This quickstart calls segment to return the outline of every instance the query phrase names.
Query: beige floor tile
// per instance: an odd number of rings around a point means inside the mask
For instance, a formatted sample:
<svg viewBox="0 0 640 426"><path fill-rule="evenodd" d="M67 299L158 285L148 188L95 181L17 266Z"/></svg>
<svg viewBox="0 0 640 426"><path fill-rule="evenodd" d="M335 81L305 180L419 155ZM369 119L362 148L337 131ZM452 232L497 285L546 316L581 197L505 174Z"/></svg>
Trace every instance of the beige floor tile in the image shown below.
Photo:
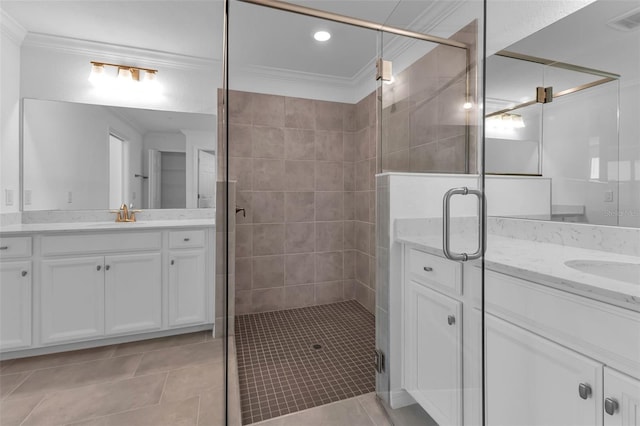
<svg viewBox="0 0 640 426"><path fill-rule="evenodd" d="M31 372L25 372L21 373L17 373L8 375L0 376L0 399L4 398L23 382Z"/></svg>
<svg viewBox="0 0 640 426"><path fill-rule="evenodd" d="M349 399L325 405L313 408L307 410L257 423L254 425L267 426L351 426L375 426L365 410L356 398Z"/></svg>
<svg viewBox="0 0 640 426"><path fill-rule="evenodd" d="M153 372L166 371L205 363L214 362L222 359L222 340L215 340L210 342L181 346L161 351L146 352L135 375L141 375Z"/></svg>
<svg viewBox="0 0 640 426"><path fill-rule="evenodd" d="M9 397L18 396L31 393L42 393L82 386L93 383L106 382L132 377L142 358L142 354L133 355L114 358L110 358L70 365L39 370L35 371L19 386L13 392Z"/></svg>
<svg viewBox="0 0 640 426"><path fill-rule="evenodd" d="M15 426L20 425L22 422L43 398L41 395L31 395L19 398L6 399L0 402L0 425L5 426Z"/></svg>
<svg viewBox="0 0 640 426"><path fill-rule="evenodd" d="M177 401L200 395L204 390L212 388L224 387L224 366L221 359L215 362L197 365L170 371L163 391L162 401Z"/></svg>
<svg viewBox="0 0 640 426"><path fill-rule="evenodd" d="M100 417L157 404L160 398L167 374L163 373L127 379L116 382L95 384L56 392L47 395L31 414L24 421L23 426L37 425L42 426L62 425L96 417Z"/></svg>
<svg viewBox="0 0 640 426"><path fill-rule="evenodd" d="M7 365L2 367L1 373L2 375L45 368L60 366L100 359L111 357L114 351L114 346L100 347L59 353L11 360Z"/></svg>
<svg viewBox="0 0 640 426"><path fill-rule="evenodd" d="M375 393L369 393L356 398L362 406L368 415L376 426L393 426L389 419L385 413L384 409L377 400Z"/></svg>
<svg viewBox="0 0 640 426"><path fill-rule="evenodd" d="M198 332L194 333L191 333L165 337L138 341L127 343L116 345L114 356L126 355L162 349L190 344L201 343L205 341L205 332Z"/></svg>
<svg viewBox="0 0 640 426"><path fill-rule="evenodd" d="M200 397L200 403L198 421L198 426L224 426L224 388L215 388L202 393ZM233 420L230 417L229 426L240 426L239 416L238 418L237 414Z"/></svg>
<svg viewBox="0 0 640 426"><path fill-rule="evenodd" d="M181 401L164 403L90 420L71 424L74 426L196 426L198 417L199 397L194 397Z"/></svg>

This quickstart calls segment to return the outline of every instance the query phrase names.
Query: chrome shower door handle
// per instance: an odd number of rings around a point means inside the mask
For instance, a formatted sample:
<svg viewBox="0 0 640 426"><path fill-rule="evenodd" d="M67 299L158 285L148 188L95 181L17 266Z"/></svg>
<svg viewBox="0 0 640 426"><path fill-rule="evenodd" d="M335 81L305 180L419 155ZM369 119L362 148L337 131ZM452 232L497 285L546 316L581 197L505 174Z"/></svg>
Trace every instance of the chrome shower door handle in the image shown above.
<svg viewBox="0 0 640 426"><path fill-rule="evenodd" d="M485 201L483 193L479 190L475 189L470 189L466 187L448 189L443 198L443 254L449 259L456 261L466 261L480 258L484 255L486 239L484 233L484 222L483 206ZM450 249L450 204L451 198L455 195L468 195L470 194L475 195L478 199L479 206L478 210L479 230L478 235L479 239L477 251L471 254L463 253L453 253Z"/></svg>

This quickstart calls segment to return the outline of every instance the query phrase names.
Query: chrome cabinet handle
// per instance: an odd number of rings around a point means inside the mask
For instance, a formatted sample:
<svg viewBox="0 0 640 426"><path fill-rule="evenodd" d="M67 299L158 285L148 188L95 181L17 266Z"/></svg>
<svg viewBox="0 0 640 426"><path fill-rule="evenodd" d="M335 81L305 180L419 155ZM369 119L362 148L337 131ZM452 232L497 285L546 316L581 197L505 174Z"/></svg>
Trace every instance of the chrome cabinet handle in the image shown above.
<svg viewBox="0 0 640 426"><path fill-rule="evenodd" d="M106 265L105 268L108 272L110 269L110 265Z"/></svg>
<svg viewBox="0 0 640 426"><path fill-rule="evenodd" d="M190 238L184 238L185 243L186 242L190 241Z"/></svg>
<svg viewBox="0 0 640 426"><path fill-rule="evenodd" d="M484 216L486 200L483 194L480 190L470 189L466 187L448 189L443 198L443 253L449 259L457 261L466 261L480 258L484 255L486 240L484 221ZM479 239L478 247L477 251L471 254L463 253L453 253L450 249L450 201L453 195L467 195L470 194L475 195L478 199Z"/></svg>
<svg viewBox="0 0 640 426"><path fill-rule="evenodd" d="M592 389L590 385L585 383L580 383L579 386L579 396L584 400L588 399L592 394Z"/></svg>
<svg viewBox="0 0 640 426"><path fill-rule="evenodd" d="M605 405L605 412L608 414L613 416L618 410L619 409L619 405L618 401L612 398L607 398L606 397L604 407Z"/></svg>
<svg viewBox="0 0 640 426"><path fill-rule="evenodd" d="M423 270L427 272L432 272L433 270L433 268L431 267L426 266L422 268L424 269Z"/></svg>
<svg viewBox="0 0 640 426"><path fill-rule="evenodd" d="M29 273L26 271L22 271L21 274L22 277L24 277Z"/></svg>
<svg viewBox="0 0 640 426"><path fill-rule="evenodd" d="M175 264L175 260L171 260L170 264L173 265Z"/></svg>
<svg viewBox="0 0 640 426"><path fill-rule="evenodd" d="M97 265L96 268L97 271L99 271L103 268L102 267L101 265Z"/></svg>
<svg viewBox="0 0 640 426"><path fill-rule="evenodd" d="M0 250L8 250L9 247L7 246L2 246L1 245Z"/></svg>
<svg viewBox="0 0 640 426"><path fill-rule="evenodd" d="M451 315L449 315L447 319L448 324L451 325L455 324L455 316Z"/></svg>

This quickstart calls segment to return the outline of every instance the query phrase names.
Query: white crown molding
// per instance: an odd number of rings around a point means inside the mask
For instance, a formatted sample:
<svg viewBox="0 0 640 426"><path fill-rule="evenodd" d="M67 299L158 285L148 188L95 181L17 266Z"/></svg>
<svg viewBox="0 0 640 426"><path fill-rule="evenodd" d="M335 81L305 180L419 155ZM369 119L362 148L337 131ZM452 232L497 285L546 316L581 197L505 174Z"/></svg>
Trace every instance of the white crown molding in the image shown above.
<svg viewBox="0 0 640 426"><path fill-rule="evenodd" d="M209 58L196 57L167 52L99 42L37 33L28 33L23 43L24 47L32 47L65 53L92 57L96 60L125 62L129 65L140 66L144 64L148 66L205 71L209 71L217 67L222 67L221 61Z"/></svg>
<svg viewBox="0 0 640 426"><path fill-rule="evenodd" d="M0 30L3 36L7 37L14 42L19 46L21 45L27 34L27 30L23 27L12 17L3 10L0 10Z"/></svg>

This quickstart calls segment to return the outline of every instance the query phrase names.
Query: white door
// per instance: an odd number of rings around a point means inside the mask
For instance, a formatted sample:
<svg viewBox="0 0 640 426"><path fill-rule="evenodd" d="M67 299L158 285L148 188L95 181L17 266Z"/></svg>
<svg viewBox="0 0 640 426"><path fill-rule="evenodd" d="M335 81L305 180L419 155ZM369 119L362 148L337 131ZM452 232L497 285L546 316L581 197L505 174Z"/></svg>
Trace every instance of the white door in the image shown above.
<svg viewBox="0 0 640 426"><path fill-rule="evenodd" d="M104 335L104 257L86 257L42 260L41 289L41 322L43 343L55 343L82 339Z"/></svg>
<svg viewBox="0 0 640 426"><path fill-rule="evenodd" d="M216 158L214 154L206 151L200 150L198 153L198 208L210 208L215 207L215 196L216 174Z"/></svg>
<svg viewBox="0 0 640 426"><path fill-rule="evenodd" d="M462 418L462 332L461 303L410 280L405 291L405 359L404 384L406 389L439 425L461 425Z"/></svg>
<svg viewBox="0 0 640 426"><path fill-rule="evenodd" d="M593 426L602 424L602 365L584 356L553 342L488 314L485 321L486 327L486 402L487 424L493 426L512 426L516 425L539 426ZM580 392L581 385L591 390L581 397Z"/></svg>
<svg viewBox="0 0 640 426"><path fill-rule="evenodd" d="M159 329L161 325L161 298L162 290L161 267L161 253L149 253L145 254L134 254L105 256L105 334L116 334L147 330Z"/></svg>
<svg viewBox="0 0 640 426"><path fill-rule="evenodd" d="M204 323L206 319L206 304L205 259L204 250L177 250L170 253L169 280L169 326L177 326Z"/></svg>
<svg viewBox="0 0 640 426"><path fill-rule="evenodd" d="M31 346L31 325L32 273L30 261L18 261L14 262L0 262L0 350L13 349Z"/></svg>
<svg viewBox="0 0 640 426"><path fill-rule="evenodd" d="M640 380L631 377L606 367L604 369L604 424L606 426L640 426Z"/></svg>
<svg viewBox="0 0 640 426"><path fill-rule="evenodd" d="M149 150L148 153L148 209L156 209L161 207L161 175L162 169L161 152L156 150Z"/></svg>

